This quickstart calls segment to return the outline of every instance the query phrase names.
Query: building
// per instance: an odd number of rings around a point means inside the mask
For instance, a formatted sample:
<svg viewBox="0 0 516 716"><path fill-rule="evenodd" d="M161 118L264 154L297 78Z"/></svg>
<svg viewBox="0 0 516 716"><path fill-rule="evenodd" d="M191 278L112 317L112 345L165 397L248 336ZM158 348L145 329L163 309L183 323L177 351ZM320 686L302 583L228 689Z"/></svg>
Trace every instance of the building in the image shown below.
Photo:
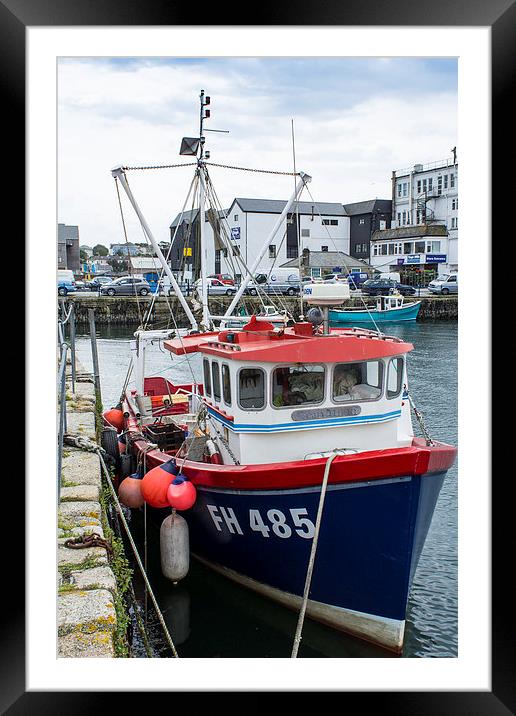
<svg viewBox="0 0 516 716"><path fill-rule="evenodd" d="M289 268L298 268L301 262L301 274L314 278L318 278L330 273L348 273L353 270L371 273L371 268L368 263L358 259L339 251L312 251L309 249L303 249L300 263L299 257L282 264L282 267Z"/></svg>
<svg viewBox="0 0 516 716"><path fill-rule="evenodd" d="M392 201L383 199L374 199L366 201L343 205L347 215L350 217L350 242L349 253L352 257L368 261L370 257L370 243L372 235L375 231L389 228L391 224Z"/></svg>
<svg viewBox="0 0 516 716"><path fill-rule="evenodd" d="M281 266L287 261L298 257L300 248L307 248L311 251L349 251L349 220L342 204L317 202L298 202L284 220L277 233L257 267L257 272L267 273L275 266ZM227 229L231 238L232 249L230 254L227 246L208 247L208 265L214 267L214 273L234 273L237 279L245 273L244 265L250 267L261 249L265 240L275 225L287 202L282 200L235 198L226 213Z"/></svg>
<svg viewBox="0 0 516 716"><path fill-rule="evenodd" d="M75 226L58 223L57 245L57 268L71 270L75 273L80 273L81 269L79 242L79 227Z"/></svg>
<svg viewBox="0 0 516 716"><path fill-rule="evenodd" d="M401 272L407 281L415 274L426 273L425 279L440 273L458 270L458 163L455 150L453 157L426 165L417 164L412 168L392 172L392 220L390 229L375 231L372 236L371 249L371 264L383 272L394 270Z"/></svg>
<svg viewBox="0 0 516 716"><path fill-rule="evenodd" d="M132 243L123 243L121 244L110 244L110 249L109 253L112 256L120 255L124 257L131 256L138 256L140 253L140 247Z"/></svg>
<svg viewBox="0 0 516 716"><path fill-rule="evenodd" d="M207 252L207 273L229 273L239 280L246 274L246 268L251 266L287 203L283 200L235 198L229 209L216 213L206 212L205 232ZM293 213L288 214L257 268L257 272L268 273L272 268L298 256L299 246L314 251L349 251L349 219L341 203L299 202ZM171 235L174 239L171 254L171 266L174 271L184 271L186 278L198 278L200 271L199 242L199 215L197 209L176 216L170 227Z"/></svg>

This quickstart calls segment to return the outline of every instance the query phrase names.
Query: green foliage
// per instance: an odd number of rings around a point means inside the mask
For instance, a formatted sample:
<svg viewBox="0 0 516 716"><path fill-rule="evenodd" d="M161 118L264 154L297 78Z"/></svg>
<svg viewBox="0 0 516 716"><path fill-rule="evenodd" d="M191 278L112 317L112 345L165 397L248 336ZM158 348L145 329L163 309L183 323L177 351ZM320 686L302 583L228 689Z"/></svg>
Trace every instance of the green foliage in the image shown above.
<svg viewBox="0 0 516 716"><path fill-rule="evenodd" d="M100 244L98 244L93 247L93 251L94 255L101 256L106 256L110 253L109 252L108 248Z"/></svg>

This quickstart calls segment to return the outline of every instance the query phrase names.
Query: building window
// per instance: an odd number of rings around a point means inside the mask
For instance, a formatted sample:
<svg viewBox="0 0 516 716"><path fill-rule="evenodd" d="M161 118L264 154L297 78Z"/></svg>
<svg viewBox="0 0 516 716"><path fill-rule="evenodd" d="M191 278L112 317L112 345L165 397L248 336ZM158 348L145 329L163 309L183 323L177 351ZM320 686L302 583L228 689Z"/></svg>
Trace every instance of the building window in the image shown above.
<svg viewBox="0 0 516 716"><path fill-rule="evenodd" d="M444 175L444 189L447 189L448 187L448 174Z"/></svg>
<svg viewBox="0 0 516 716"><path fill-rule="evenodd" d="M239 215L237 214L234 215L234 220L235 222L238 221L239 217Z"/></svg>
<svg viewBox="0 0 516 716"><path fill-rule="evenodd" d="M316 278L320 277L321 275L321 268L317 267L318 268L312 268L310 269L310 273L311 277Z"/></svg>
<svg viewBox="0 0 516 716"><path fill-rule="evenodd" d="M455 187L455 176L454 174L450 174L450 187L453 188Z"/></svg>
<svg viewBox="0 0 516 716"><path fill-rule="evenodd" d="M328 225L337 226L338 224L338 220L332 219L323 219L322 222L323 225Z"/></svg>
<svg viewBox="0 0 516 716"><path fill-rule="evenodd" d="M260 409L264 407L265 401L265 372L260 368L244 368L239 371L239 404L241 408L248 409Z"/></svg>
<svg viewBox="0 0 516 716"><path fill-rule="evenodd" d="M397 218L398 226L401 226L401 214L399 211L397 214Z"/></svg>
<svg viewBox="0 0 516 716"><path fill-rule="evenodd" d="M231 391L230 372L228 364L222 364L222 386L224 403L229 406L231 406Z"/></svg>
<svg viewBox="0 0 516 716"><path fill-rule="evenodd" d="M269 258L276 258L276 245L269 245Z"/></svg>
<svg viewBox="0 0 516 716"><path fill-rule="evenodd" d="M442 193L442 176L438 176L438 187L437 191L438 195L441 195Z"/></svg>
<svg viewBox="0 0 516 716"><path fill-rule="evenodd" d="M433 178L431 177L429 178L428 179L428 190L431 191L432 191L433 185Z"/></svg>
<svg viewBox="0 0 516 716"><path fill-rule="evenodd" d="M232 248L232 255L235 256L239 256L240 254L240 248L236 246Z"/></svg>
<svg viewBox="0 0 516 716"><path fill-rule="evenodd" d="M383 364L379 361L363 361L361 362L336 364L333 375L333 392L332 396L334 401L350 401L377 400L381 395L382 391L383 369Z"/></svg>
<svg viewBox="0 0 516 716"><path fill-rule="evenodd" d="M308 229L301 229L301 236L304 237L310 237L310 230Z"/></svg>
<svg viewBox="0 0 516 716"><path fill-rule="evenodd" d="M287 260L288 259L297 258L299 254L298 253L298 247L296 246L287 246L286 253Z"/></svg>
<svg viewBox="0 0 516 716"><path fill-rule="evenodd" d="M321 246L321 251L324 252L328 252L328 246Z"/></svg>
<svg viewBox="0 0 516 716"><path fill-rule="evenodd" d="M423 241L419 241L415 242L415 253L425 253L425 242Z"/></svg>
<svg viewBox="0 0 516 716"><path fill-rule="evenodd" d="M423 182L423 191L426 192L427 190L427 179L424 179Z"/></svg>
<svg viewBox="0 0 516 716"><path fill-rule="evenodd" d="M411 242L407 242L403 243L403 252L405 255L412 254L413 252L413 243Z"/></svg>
<svg viewBox="0 0 516 716"><path fill-rule="evenodd" d="M380 247L380 254L383 255L387 255L387 244L382 244Z"/></svg>
<svg viewBox="0 0 516 716"><path fill-rule="evenodd" d="M401 392L403 376L403 358L399 357L393 358L389 361L387 372L387 398L390 399L397 397Z"/></svg>
<svg viewBox="0 0 516 716"><path fill-rule="evenodd" d="M273 406L277 408L319 403L323 401L324 397L325 370L323 366L311 364L307 365L297 365L278 368L274 370L273 375L272 400Z"/></svg>
<svg viewBox="0 0 516 716"><path fill-rule="evenodd" d="M395 250L395 244L391 243L389 244L388 245L388 253L389 255L393 255Z"/></svg>
<svg viewBox="0 0 516 716"><path fill-rule="evenodd" d="M365 224L365 220L364 218L360 218L359 223L360 225L364 225Z"/></svg>
<svg viewBox="0 0 516 716"><path fill-rule="evenodd" d="M407 183L403 183L403 197L406 197L408 193L408 185Z"/></svg>
<svg viewBox="0 0 516 716"><path fill-rule="evenodd" d="M417 193L420 194L422 190L422 184L421 180L418 180L417 183Z"/></svg>
<svg viewBox="0 0 516 716"><path fill-rule="evenodd" d="M400 198L402 195L402 187L401 183L399 184L398 185L398 197Z"/></svg>
<svg viewBox="0 0 516 716"><path fill-rule="evenodd" d="M404 226L407 222L406 216L407 212L405 211L403 211L403 224Z"/></svg>

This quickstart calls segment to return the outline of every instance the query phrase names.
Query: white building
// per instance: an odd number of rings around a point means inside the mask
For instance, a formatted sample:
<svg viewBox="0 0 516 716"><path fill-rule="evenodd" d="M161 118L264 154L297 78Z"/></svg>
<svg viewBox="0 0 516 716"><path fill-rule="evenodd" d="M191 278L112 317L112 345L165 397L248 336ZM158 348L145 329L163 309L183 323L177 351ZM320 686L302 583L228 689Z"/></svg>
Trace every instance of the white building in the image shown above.
<svg viewBox="0 0 516 716"><path fill-rule="evenodd" d="M390 229L373 232L371 244L371 265L384 272L391 270L402 271L419 270L445 272L458 270L458 164L456 154L451 158L425 165L417 164L412 168L394 171L392 175L392 220Z"/></svg>
<svg viewBox="0 0 516 716"><path fill-rule="evenodd" d="M341 251L348 254L350 243L350 221L342 204L317 202L298 202L283 223L257 268L257 272L268 273L274 266L279 267L288 260L297 257L299 252L306 248L312 251ZM231 238L232 249L215 247L212 241L208 243L208 273L233 273L242 275L245 271L238 260L239 256L246 266L251 266L285 206L287 202L280 200L235 198L227 212L226 220Z"/></svg>

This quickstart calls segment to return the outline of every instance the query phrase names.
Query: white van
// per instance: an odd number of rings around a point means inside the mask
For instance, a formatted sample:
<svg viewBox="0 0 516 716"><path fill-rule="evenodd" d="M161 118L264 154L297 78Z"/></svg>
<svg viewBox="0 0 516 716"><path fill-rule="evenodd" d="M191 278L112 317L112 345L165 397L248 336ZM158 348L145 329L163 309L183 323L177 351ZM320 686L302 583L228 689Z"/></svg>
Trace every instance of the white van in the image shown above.
<svg viewBox="0 0 516 716"><path fill-rule="evenodd" d="M254 279L254 283L269 283L273 284L278 283L282 283L299 284L300 280L299 268L274 268L268 273L264 272L255 274Z"/></svg>
<svg viewBox="0 0 516 716"><path fill-rule="evenodd" d="M57 272L57 279L58 283L63 282L69 284L74 285L74 273L72 270L58 269Z"/></svg>

